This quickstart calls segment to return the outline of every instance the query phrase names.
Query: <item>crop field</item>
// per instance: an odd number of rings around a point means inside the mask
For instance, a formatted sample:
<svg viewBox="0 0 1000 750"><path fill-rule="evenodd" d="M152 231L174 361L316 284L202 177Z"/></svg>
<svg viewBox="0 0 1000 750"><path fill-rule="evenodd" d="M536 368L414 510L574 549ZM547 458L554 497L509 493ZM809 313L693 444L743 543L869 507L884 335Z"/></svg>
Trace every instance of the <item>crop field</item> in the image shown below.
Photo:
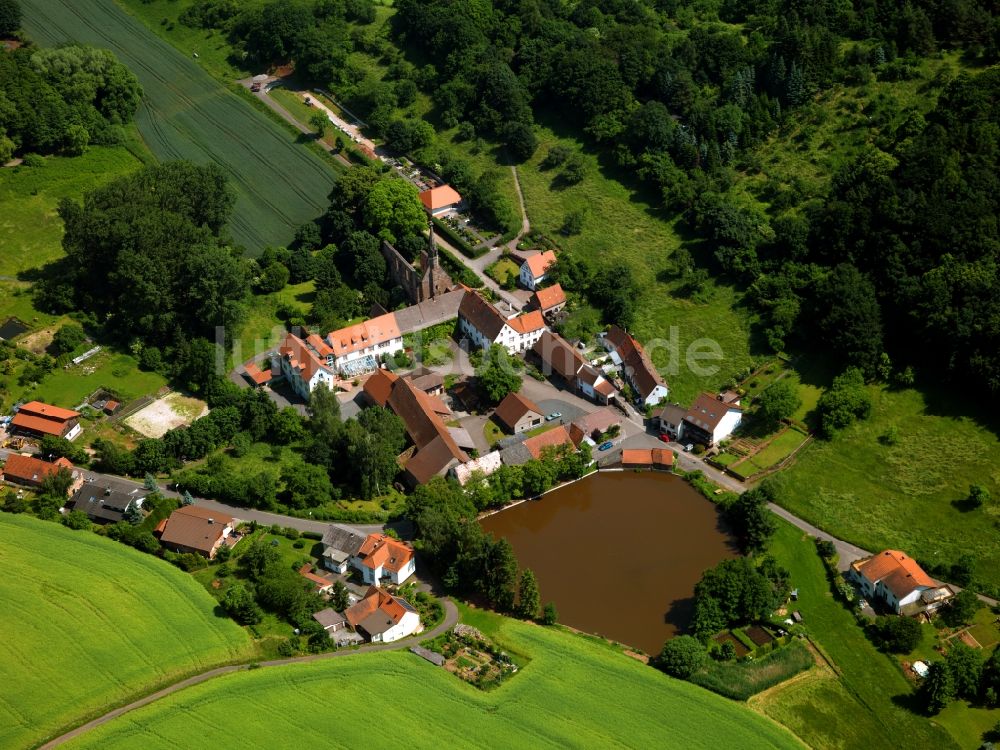
<svg viewBox="0 0 1000 750"><path fill-rule="evenodd" d="M159 160L185 159L198 163L218 163L237 192L237 203L228 227L234 239L255 256L267 245L284 245L291 241L295 228L323 213L336 174L304 145L296 145L294 137L209 76L194 59L183 55L109 0L25 0L24 25L29 34L41 43L52 44L71 40L109 48L137 75L146 93L137 118L138 127L149 148Z"/></svg>
<svg viewBox="0 0 1000 750"><path fill-rule="evenodd" d="M393 736L374 741L378 746L404 738L408 745L418 747L477 748L487 746L524 747L595 747L618 746L672 748L795 748L801 745L781 727L735 704L692 685L666 677L596 640L505 619L492 636L506 649L531 656L528 665L502 686L486 694L405 651L358 655L330 661L236 673L190 688L111 722L67 745L76 748L130 748L219 747L235 736L251 736L259 747L292 748L334 744L339 747L373 746L372 696L402 695L383 727Z"/></svg>
<svg viewBox="0 0 1000 750"><path fill-rule="evenodd" d="M214 601L194 579L162 561L88 532L72 532L57 524L0 513L0 630L3 634L0 663L0 747L16 748L34 745L59 730L184 675L252 655L249 640L237 624L213 614Z"/></svg>

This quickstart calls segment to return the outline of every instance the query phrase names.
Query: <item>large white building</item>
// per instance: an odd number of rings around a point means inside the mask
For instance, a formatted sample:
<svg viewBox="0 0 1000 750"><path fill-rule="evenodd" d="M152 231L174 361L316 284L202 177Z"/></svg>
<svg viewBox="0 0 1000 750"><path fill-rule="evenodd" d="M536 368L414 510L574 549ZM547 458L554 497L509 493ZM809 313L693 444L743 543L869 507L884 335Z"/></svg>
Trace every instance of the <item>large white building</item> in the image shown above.
<svg viewBox="0 0 1000 750"><path fill-rule="evenodd" d="M394 314L387 314L328 333L325 339L315 334L302 337L289 333L278 349L277 356L272 359L272 371L278 369L297 394L306 399L320 385L332 389L337 378L349 379L376 369L381 358L404 350L403 338Z"/></svg>
<svg viewBox="0 0 1000 750"><path fill-rule="evenodd" d="M344 616L355 631L374 643L389 643L408 636L418 631L421 625L418 613L409 603L398 597L393 596L382 589L372 586L364 597L345 611Z"/></svg>
<svg viewBox="0 0 1000 750"><path fill-rule="evenodd" d="M409 545L382 534L363 535L355 530L341 526L331 525L324 534L322 560L325 568L341 574L346 573L349 567L359 570L365 583L378 586L384 581L398 586L415 573L415 562L413 549Z"/></svg>
<svg viewBox="0 0 1000 750"><path fill-rule="evenodd" d="M541 312L536 310L508 319L494 307L484 300L477 292L467 291L461 303L458 318L460 331L478 347L486 350L493 344L500 344L511 354L522 353L530 349L547 329Z"/></svg>
<svg viewBox="0 0 1000 750"><path fill-rule="evenodd" d="M731 435L741 423L743 414L738 398L730 392L725 394L715 395L708 393L700 393L682 419L677 438L686 442L703 444L707 447L717 444Z"/></svg>
<svg viewBox="0 0 1000 750"><path fill-rule="evenodd" d="M879 600L898 614L913 614L924 611L932 611L940 607L954 594L949 586L939 586L914 560L899 550L885 550L871 557L855 561L850 565L849 576L858 583L864 596L871 601Z"/></svg>

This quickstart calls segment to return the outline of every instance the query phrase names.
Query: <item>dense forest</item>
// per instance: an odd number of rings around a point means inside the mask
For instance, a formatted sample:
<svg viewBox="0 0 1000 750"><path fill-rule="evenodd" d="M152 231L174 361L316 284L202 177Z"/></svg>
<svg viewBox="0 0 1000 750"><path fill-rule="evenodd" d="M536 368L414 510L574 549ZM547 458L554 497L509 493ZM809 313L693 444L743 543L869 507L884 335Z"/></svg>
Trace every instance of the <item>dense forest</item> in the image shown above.
<svg viewBox="0 0 1000 750"><path fill-rule="evenodd" d="M0 164L14 155L30 153L75 155L83 152L89 144L114 144L124 139L121 126L131 121L142 95L142 89L134 75L107 50L77 45L70 45L57 48L39 49L28 46L0 56Z"/></svg>

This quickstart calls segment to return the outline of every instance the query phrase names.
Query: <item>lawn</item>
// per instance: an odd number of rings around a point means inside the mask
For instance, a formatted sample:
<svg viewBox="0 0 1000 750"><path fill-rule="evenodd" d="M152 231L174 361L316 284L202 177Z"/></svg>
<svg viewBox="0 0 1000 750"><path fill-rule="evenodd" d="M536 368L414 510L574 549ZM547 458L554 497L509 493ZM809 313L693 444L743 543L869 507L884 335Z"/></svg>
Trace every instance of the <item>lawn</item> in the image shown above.
<svg viewBox="0 0 1000 750"><path fill-rule="evenodd" d="M322 214L336 173L304 144L297 144L294 136L210 76L191 55L178 51L112 2L97 0L27 0L24 5L24 25L30 36L48 45L71 40L110 48L137 75L146 93L135 122L154 155L161 160L185 159L200 163L217 163L227 175L238 197L228 228L235 241L257 256L266 245L285 245L291 241L296 227Z"/></svg>
<svg viewBox="0 0 1000 750"><path fill-rule="evenodd" d="M498 283L502 285L510 279L516 282L519 276L519 267L509 258L503 258L485 269L485 272Z"/></svg>
<svg viewBox="0 0 1000 750"><path fill-rule="evenodd" d="M103 748L163 748L222 745L233 736L251 737L261 747L301 747L332 742L341 747L373 746L371 698L405 691L390 720L392 739L374 740L376 746L403 738L415 747L592 747L615 746L678 748L797 748L797 741L777 725L737 705L690 684L671 679L596 640L510 620L481 628L506 649L531 656L531 662L503 686L485 693L404 651L357 655L331 661L250 671L229 675L180 692L94 730L68 746ZM479 627L483 617L474 617L472 623Z"/></svg>
<svg viewBox="0 0 1000 750"><path fill-rule="evenodd" d="M247 307L246 318L229 354L229 363L241 363L252 357L258 360L267 352L271 351L287 332L285 327L277 317L277 309L280 304L287 304L299 309L303 317L311 306L315 293L315 282L310 280L296 285L289 285L278 292L265 295L255 295Z"/></svg>
<svg viewBox="0 0 1000 750"><path fill-rule="evenodd" d="M587 155L589 170L582 183L564 188L552 186L556 170L543 170L540 166L550 148L559 143L581 152L583 144L569 137L560 137L550 128L543 125L538 127L539 147L535 155L518 170L531 226L554 238L565 251L599 262L622 262L630 268L643 290L636 304L637 315L634 330L671 387L671 400L687 404L702 390L714 390L750 364L749 319L745 310L738 307L741 295L734 287L710 281L702 303L676 295L679 284L669 274L670 256L683 242L677 228L677 218L659 208L657 197L627 187L629 176L600 164L594 156ZM705 360L700 365L713 370L711 374L697 374L687 361L688 347L697 341L715 341L722 353L720 361ZM583 210L587 214L581 234L567 237L558 233L568 212ZM690 247L697 260L702 250Z"/></svg>
<svg viewBox="0 0 1000 750"><path fill-rule="evenodd" d="M870 550L903 549L917 559L935 565L950 565L967 553L976 559L975 578L989 587L1000 587L1000 541L995 526L1000 517L1000 444L994 426L963 415L976 413L973 405L939 391L893 390L871 387L874 408L870 419L856 424L831 441L816 440L799 454L794 463L775 477L778 503L828 532ZM991 491L995 501L977 510L964 512L951 503L965 498L972 483L982 484ZM898 429L899 439L895 445L885 445L879 440L892 425Z"/></svg>
<svg viewBox="0 0 1000 750"><path fill-rule="evenodd" d="M796 604L810 635L835 664L840 674L839 680L817 680L804 691L790 687L776 696L768 694L762 708L771 717L786 722L809 746L867 750L878 748L897 748L901 737L905 737L908 746L918 748L951 748L957 745L945 731L926 718L908 710L912 688L892 658L877 651L867 639L851 613L832 597L825 570L812 541L801 532L780 519L770 551L780 565L791 572L791 585L800 589Z"/></svg>
<svg viewBox="0 0 1000 750"><path fill-rule="evenodd" d="M4 633L4 658L0 660L0 747L28 747L113 706L194 672L219 664L250 658L250 641L236 624L213 613L215 601L190 577L165 562L89 532L72 532L57 524L0 513L0 616L0 632Z"/></svg>
<svg viewBox="0 0 1000 750"><path fill-rule="evenodd" d="M56 211L59 200L66 197L79 199L84 192L137 169L143 163L128 148L140 151L141 147L134 130L130 128L134 142L128 146L107 147L93 146L82 156L74 157L53 156L45 158L42 166L0 169L0 244L3 248L0 258L0 276L17 276L20 272L41 266L62 256L62 223Z"/></svg>
<svg viewBox="0 0 1000 750"><path fill-rule="evenodd" d="M39 400L69 408L80 404L85 397L102 387L113 391L120 395L124 402L155 393L166 384L166 380L157 373L140 370L136 359L130 355L106 349L78 365L71 365L67 368L56 368L36 388L23 390L23 397Z"/></svg>
<svg viewBox="0 0 1000 750"><path fill-rule="evenodd" d="M761 450L751 457L731 467L745 477L767 469L779 463L786 458L803 444L807 438L806 434L794 428L787 428L775 437Z"/></svg>

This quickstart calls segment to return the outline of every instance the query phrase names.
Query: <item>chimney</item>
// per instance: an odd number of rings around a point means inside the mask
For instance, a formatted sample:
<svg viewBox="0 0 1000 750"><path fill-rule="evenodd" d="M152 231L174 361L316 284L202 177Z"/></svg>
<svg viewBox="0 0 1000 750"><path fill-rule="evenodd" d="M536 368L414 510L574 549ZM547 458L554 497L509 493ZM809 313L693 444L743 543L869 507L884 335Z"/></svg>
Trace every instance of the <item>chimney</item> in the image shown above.
<svg viewBox="0 0 1000 750"><path fill-rule="evenodd" d="M209 525L213 525L214 523L214 519L210 517L209 519L208 517L208 523Z"/></svg>

